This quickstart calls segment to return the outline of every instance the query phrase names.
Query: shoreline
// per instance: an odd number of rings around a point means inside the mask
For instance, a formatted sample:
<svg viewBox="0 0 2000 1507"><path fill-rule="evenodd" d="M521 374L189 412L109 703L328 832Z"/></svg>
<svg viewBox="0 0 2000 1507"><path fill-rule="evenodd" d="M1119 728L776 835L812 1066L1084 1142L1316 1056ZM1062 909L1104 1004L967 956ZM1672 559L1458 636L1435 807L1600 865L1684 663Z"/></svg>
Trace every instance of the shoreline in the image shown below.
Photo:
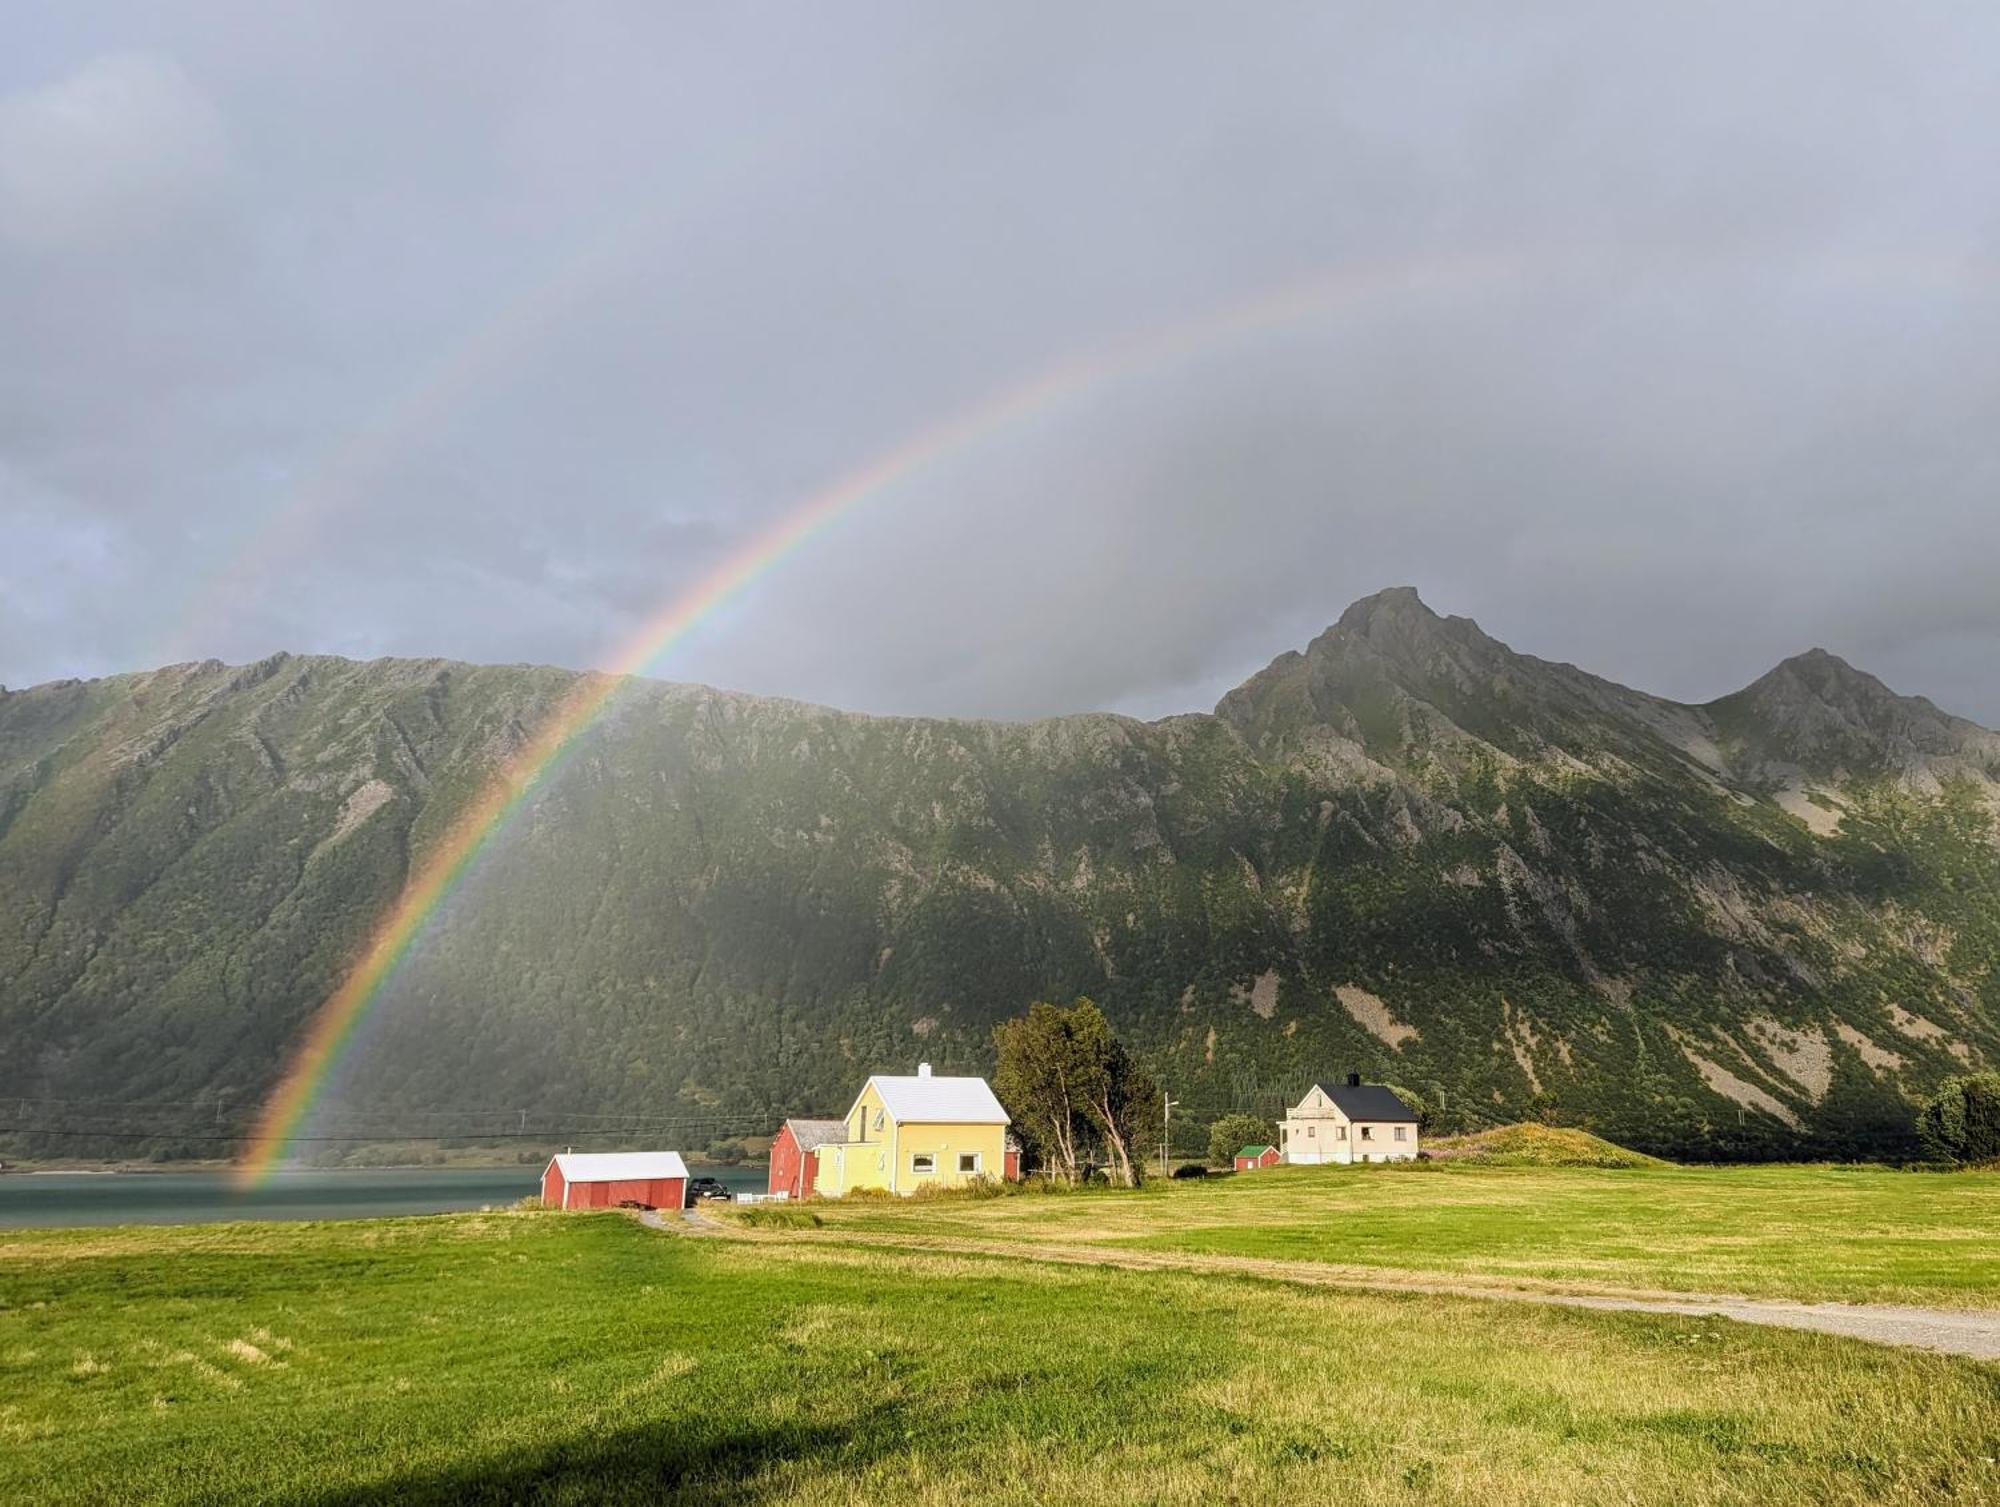
<svg viewBox="0 0 2000 1507"><path fill-rule="evenodd" d="M236 1164L229 1161L183 1161L166 1164L145 1162L10 1163L0 1167L0 1179L51 1175L128 1176L161 1176L230 1172ZM272 1175L390 1172L504 1172L544 1166L545 1162L493 1161L457 1161L443 1164L419 1162L357 1165L295 1166L276 1169ZM734 1169L753 1170L768 1169L768 1162L756 1161L726 1163L684 1158L688 1167L709 1172Z"/></svg>

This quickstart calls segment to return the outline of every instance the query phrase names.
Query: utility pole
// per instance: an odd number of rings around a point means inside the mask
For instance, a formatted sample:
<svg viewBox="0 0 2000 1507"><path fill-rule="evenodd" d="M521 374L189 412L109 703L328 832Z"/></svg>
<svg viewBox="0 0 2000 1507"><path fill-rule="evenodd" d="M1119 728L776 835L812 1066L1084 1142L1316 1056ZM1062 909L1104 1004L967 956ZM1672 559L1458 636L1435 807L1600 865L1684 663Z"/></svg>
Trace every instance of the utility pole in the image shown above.
<svg viewBox="0 0 2000 1507"><path fill-rule="evenodd" d="M1170 1160L1170 1122L1171 1110L1179 1103L1170 1098L1168 1092L1163 1090L1163 1118L1161 1172L1163 1178L1171 1176Z"/></svg>

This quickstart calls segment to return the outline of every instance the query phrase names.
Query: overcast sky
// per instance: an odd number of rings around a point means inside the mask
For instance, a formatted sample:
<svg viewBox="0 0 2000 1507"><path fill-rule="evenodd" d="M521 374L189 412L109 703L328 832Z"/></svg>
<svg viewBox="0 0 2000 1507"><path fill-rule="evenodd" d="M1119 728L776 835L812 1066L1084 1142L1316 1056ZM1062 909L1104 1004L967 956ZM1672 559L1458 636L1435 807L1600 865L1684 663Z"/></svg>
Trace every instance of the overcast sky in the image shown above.
<svg viewBox="0 0 2000 1507"><path fill-rule="evenodd" d="M0 680L9 684L283 650L605 664L645 621L830 482L1051 371L1096 373L935 453L758 577L654 672L867 710L992 715L1197 709L1373 589L1406 582L1521 648L1687 700L1722 694L1814 643L1989 725L2000 720L2000 23L1992 5L990 5L94 4L17 2L0 9Z"/></svg>

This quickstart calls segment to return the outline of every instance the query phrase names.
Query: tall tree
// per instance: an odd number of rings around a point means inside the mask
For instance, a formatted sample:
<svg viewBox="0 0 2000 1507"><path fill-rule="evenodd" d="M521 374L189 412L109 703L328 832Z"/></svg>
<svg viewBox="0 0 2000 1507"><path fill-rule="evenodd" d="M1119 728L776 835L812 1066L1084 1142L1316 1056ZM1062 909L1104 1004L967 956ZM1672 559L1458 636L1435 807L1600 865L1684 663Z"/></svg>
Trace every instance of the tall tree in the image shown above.
<svg viewBox="0 0 2000 1507"><path fill-rule="evenodd" d="M997 1055L994 1088L1043 1167L1074 1184L1080 1177L1079 1117L1083 1112L1080 1081L1086 1074L1086 1067L1071 1030L1070 1013L1048 1003L1037 1002L1022 1016L995 1026L992 1036Z"/></svg>
<svg viewBox="0 0 2000 1507"><path fill-rule="evenodd" d="M1139 1183L1139 1161L1132 1150L1159 1126L1158 1088L1114 1035L1101 1009L1085 997L1067 1009L1038 1002L1024 1016L995 1027L994 1039L998 1060L994 1084L1004 1104L1058 1173L1074 1183L1079 1177L1088 1139L1100 1143L1116 1180L1128 1188Z"/></svg>

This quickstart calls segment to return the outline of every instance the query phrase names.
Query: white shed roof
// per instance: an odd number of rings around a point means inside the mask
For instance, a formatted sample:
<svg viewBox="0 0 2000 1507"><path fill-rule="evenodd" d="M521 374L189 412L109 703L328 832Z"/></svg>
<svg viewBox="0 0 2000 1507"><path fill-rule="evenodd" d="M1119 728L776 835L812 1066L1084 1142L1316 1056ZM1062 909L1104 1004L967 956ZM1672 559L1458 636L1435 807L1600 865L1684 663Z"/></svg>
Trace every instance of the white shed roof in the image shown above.
<svg viewBox="0 0 2000 1507"><path fill-rule="evenodd" d="M686 1166L678 1152L589 1153L562 1153L551 1159L569 1183L685 1178L689 1175Z"/></svg>
<svg viewBox="0 0 2000 1507"><path fill-rule="evenodd" d="M878 1091L889 1113L898 1121L1008 1124L1009 1116L985 1080L979 1077L945 1077L922 1074L914 1076L875 1075L868 1080Z"/></svg>

